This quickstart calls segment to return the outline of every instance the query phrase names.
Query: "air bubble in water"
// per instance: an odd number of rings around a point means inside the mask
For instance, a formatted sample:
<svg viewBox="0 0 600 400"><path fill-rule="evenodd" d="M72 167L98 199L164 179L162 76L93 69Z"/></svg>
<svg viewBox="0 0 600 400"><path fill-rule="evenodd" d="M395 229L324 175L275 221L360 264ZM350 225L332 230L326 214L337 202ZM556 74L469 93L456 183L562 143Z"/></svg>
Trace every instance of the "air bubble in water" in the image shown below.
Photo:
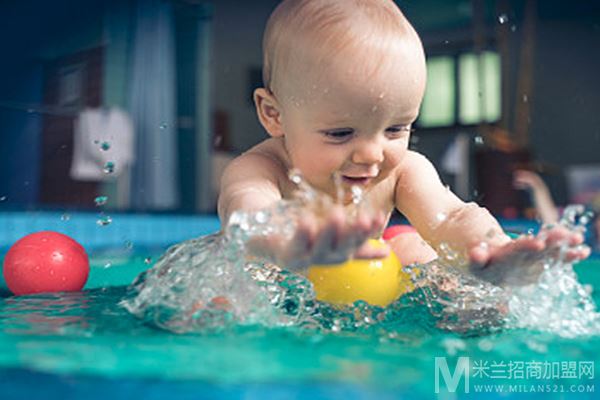
<svg viewBox="0 0 600 400"><path fill-rule="evenodd" d="M500 24L506 24L504 23L508 22L508 17L507 15L503 13L498 16L498 20Z"/></svg>
<svg viewBox="0 0 600 400"><path fill-rule="evenodd" d="M7 196L0 196L0 202L6 201L7 200Z"/></svg>
<svg viewBox="0 0 600 400"><path fill-rule="evenodd" d="M478 135L474 137L474 143L479 146L484 144L484 140L482 136L480 135Z"/></svg>
<svg viewBox="0 0 600 400"><path fill-rule="evenodd" d="M105 141L100 144L100 149L104 151L105 151L109 150L111 146L109 142Z"/></svg>
<svg viewBox="0 0 600 400"><path fill-rule="evenodd" d="M63 213L60 218L63 221L69 221L71 217L70 214L67 213Z"/></svg>
<svg viewBox="0 0 600 400"><path fill-rule="evenodd" d="M161 130L165 130L168 126L169 125L165 122L164 122L160 124L159 127Z"/></svg>

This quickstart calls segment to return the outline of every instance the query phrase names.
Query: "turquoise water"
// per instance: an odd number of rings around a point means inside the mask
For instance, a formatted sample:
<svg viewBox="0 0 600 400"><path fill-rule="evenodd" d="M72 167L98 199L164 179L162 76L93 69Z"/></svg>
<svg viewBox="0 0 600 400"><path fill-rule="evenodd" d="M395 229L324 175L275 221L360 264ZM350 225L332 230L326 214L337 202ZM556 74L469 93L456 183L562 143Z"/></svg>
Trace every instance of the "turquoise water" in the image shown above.
<svg viewBox="0 0 600 400"><path fill-rule="evenodd" d="M493 334L465 337L439 330L425 309L408 309L398 314L399 323L390 329L360 329L335 332L297 327L268 327L260 325L238 326L223 332L176 334L155 328L128 313L119 303L127 291L122 284L147 267L147 253L117 260L106 268L106 258L98 256L92 260L92 273L86 290L82 292L2 298L0 302L0 367L50 373L54 376L83 376L116 379L158 379L173 382L193 382L239 387L245 385L342 385L360 394L377 396L403 394L409 397L434 397L434 357L447 357L448 364L453 365L460 356L470 357L471 366L478 363L541 362L553 363L576 362L575 366L599 360L600 336L567 339L553 334L526 330L501 331ZM556 384L556 396L573 385L592 384L600 391L596 377L532 379L479 378L471 376L471 395L476 384ZM592 258L575 267L581 282L600 288L600 259ZM578 398L592 398L594 393L577 393ZM593 298L597 304L600 299L596 291ZM465 390L460 384L457 391Z"/></svg>

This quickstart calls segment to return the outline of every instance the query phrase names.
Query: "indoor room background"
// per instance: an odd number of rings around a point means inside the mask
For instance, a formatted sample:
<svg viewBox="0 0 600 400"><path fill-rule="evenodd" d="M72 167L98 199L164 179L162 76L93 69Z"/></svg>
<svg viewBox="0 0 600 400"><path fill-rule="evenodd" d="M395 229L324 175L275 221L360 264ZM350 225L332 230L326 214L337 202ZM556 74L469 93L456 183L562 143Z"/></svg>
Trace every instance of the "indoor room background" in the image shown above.
<svg viewBox="0 0 600 400"><path fill-rule="evenodd" d="M237 1L147 0L73 2L65 0L47 1L2 1L0 32L0 210L102 210L142 212L215 213L219 175L229 160L267 137L255 115L251 91L261 84L261 34L269 14L278 2L274 0ZM597 1L473 0L400 0L396 1L422 37L427 56L429 81L425 98L410 146L428 156L441 171L442 179L464 199L481 202L501 217L526 217L531 205L526 195L511 188L511 172L520 167L540 172L560 205L573 200L571 176L581 170L598 171L600 163L600 5ZM82 144L86 122L110 116L114 124L96 128L98 138Z"/></svg>

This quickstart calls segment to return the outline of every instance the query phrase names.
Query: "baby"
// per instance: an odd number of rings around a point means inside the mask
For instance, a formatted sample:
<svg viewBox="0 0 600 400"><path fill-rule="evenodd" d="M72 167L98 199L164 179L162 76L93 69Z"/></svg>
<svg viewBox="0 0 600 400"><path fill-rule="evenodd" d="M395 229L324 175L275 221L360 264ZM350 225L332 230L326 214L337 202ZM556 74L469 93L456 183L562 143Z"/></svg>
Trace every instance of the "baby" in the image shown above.
<svg viewBox="0 0 600 400"><path fill-rule="evenodd" d="M419 36L392 0L285 0L275 9L268 22L264 36L263 88L255 89L254 98L258 118L270 137L233 161L224 172L218 206L221 221L228 221L233 212L267 208L282 199L290 198L296 187L288 178L289 170L298 169L309 185L335 198L340 183L345 189L358 185L375 213L360 212L357 218L348 218L343 209L353 201L349 195L344 198L343 204L333 205L325 217L307 212L291 239L275 236L253 240L249 247L250 255L269 260L283 267L301 268L314 264L331 264L351 258L384 257L391 250L369 247L366 238L379 237L394 208L406 216L418 233L399 235L388 243L404 265L431 261L447 247L463 256L468 272L499 285L507 284L508 271L529 266L536 271L522 271L524 276L536 276L541 270L537 262L564 242L571 246L567 256L571 261L587 257L589 250L580 246L582 236L562 228L554 228L542 236L510 239L489 212L473 203L465 203L442 184L434 167L424 156L408 148L413 123L418 115L426 83L425 57Z"/></svg>

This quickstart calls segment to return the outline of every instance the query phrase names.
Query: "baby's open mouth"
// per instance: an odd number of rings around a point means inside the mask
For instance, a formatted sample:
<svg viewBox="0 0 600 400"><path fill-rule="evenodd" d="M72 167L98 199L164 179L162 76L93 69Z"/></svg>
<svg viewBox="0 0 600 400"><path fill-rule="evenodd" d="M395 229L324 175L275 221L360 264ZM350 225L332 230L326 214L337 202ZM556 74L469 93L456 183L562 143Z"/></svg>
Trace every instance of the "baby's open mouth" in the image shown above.
<svg viewBox="0 0 600 400"><path fill-rule="evenodd" d="M373 177L359 177L343 176L343 181L348 184L353 185L360 185L362 186L366 185L372 181Z"/></svg>

